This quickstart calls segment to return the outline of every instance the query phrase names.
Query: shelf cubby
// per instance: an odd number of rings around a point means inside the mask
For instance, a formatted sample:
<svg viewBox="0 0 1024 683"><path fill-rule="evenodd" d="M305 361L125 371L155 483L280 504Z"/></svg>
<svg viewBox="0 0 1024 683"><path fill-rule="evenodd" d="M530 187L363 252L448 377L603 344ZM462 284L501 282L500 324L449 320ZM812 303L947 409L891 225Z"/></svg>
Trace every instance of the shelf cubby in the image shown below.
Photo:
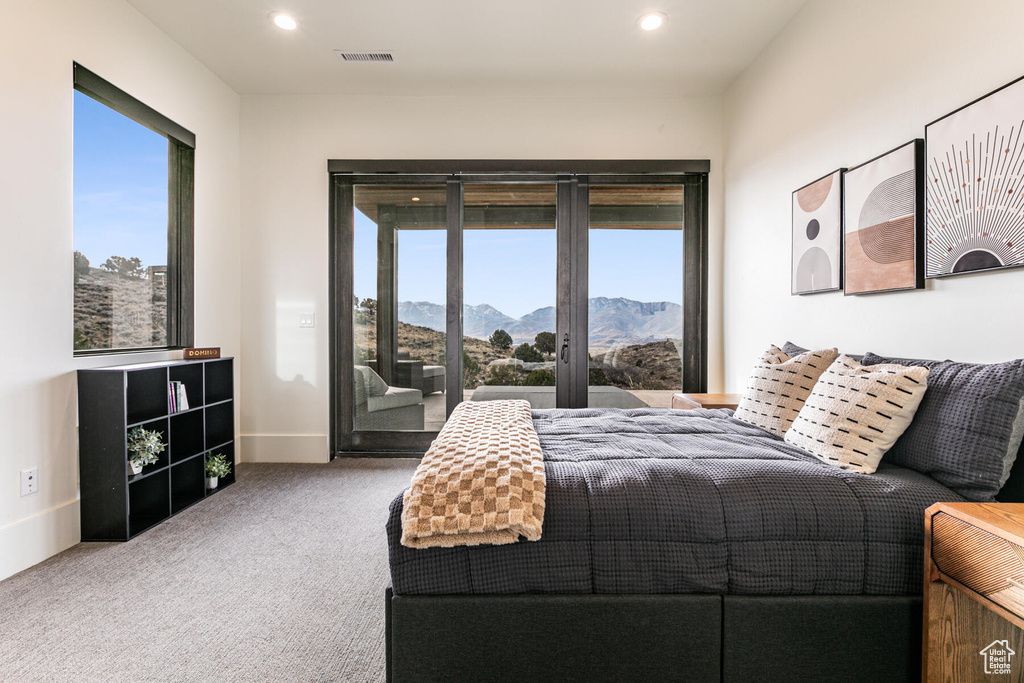
<svg viewBox="0 0 1024 683"><path fill-rule="evenodd" d="M189 409L194 409L204 404L204 370L202 365L198 364L178 365L169 367L169 381L179 381L184 383Z"/></svg>
<svg viewBox="0 0 1024 683"><path fill-rule="evenodd" d="M213 449L210 453L218 453L224 455L229 463L234 462L234 443L227 443L218 448ZM212 490L207 490L207 496L220 490L225 486L232 484L235 480L235 472L233 466L231 473L225 477L219 478L218 487Z"/></svg>
<svg viewBox="0 0 1024 683"><path fill-rule="evenodd" d="M233 398L233 364L231 358L212 360L205 363L205 403L209 405Z"/></svg>
<svg viewBox="0 0 1024 683"><path fill-rule="evenodd" d="M168 411L167 394L167 369L163 367L156 367L129 373L127 378L126 397L127 419L128 424L134 424L150 420L167 415Z"/></svg>
<svg viewBox="0 0 1024 683"><path fill-rule="evenodd" d="M161 433L161 440L166 445L169 441L169 437L168 418L163 418L140 424L135 427L128 428L129 433L136 428L140 428L150 431L157 431ZM169 463L170 456L168 447L165 447L164 451L159 454L157 462L151 465L145 466L139 476L143 476L155 470L166 467ZM126 466L130 475L131 470L126 457Z"/></svg>
<svg viewBox="0 0 1024 683"><path fill-rule="evenodd" d="M129 484L128 517L129 534L133 536L163 520L170 516L170 494L168 486L168 471L165 469L150 476L133 481Z"/></svg>
<svg viewBox="0 0 1024 683"><path fill-rule="evenodd" d="M79 448L82 541L126 541L234 482L235 435L232 358L212 360L176 361L78 370ZM166 447L156 463L133 476L128 461L127 438L135 426L160 432ZM218 488L208 492L205 487L205 454L213 447L232 463L232 473L220 480ZM170 381L184 382L190 409L171 413L167 387Z"/></svg>
<svg viewBox="0 0 1024 683"><path fill-rule="evenodd" d="M205 448L204 437L204 419L203 410L192 410L183 413L171 415L169 419L170 425L170 459L171 463L177 463L203 452Z"/></svg>
<svg viewBox="0 0 1024 683"><path fill-rule="evenodd" d="M207 449L214 448L233 439L233 424L234 412L233 401L228 401L205 408L205 429Z"/></svg>
<svg viewBox="0 0 1024 683"><path fill-rule="evenodd" d="M171 467L171 513L176 513L204 498L205 492L204 458L200 456L175 465Z"/></svg>

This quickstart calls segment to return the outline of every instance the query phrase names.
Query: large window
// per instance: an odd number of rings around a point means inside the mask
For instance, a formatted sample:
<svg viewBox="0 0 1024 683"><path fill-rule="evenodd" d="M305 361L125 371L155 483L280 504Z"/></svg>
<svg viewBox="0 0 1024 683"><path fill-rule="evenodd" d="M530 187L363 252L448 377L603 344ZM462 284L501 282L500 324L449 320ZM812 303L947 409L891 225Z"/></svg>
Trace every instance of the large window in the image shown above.
<svg viewBox="0 0 1024 683"><path fill-rule="evenodd" d="M555 343L557 288L556 195L556 183L470 183L465 186L463 233L463 353L464 400L491 400L529 396L538 407L554 407L556 378Z"/></svg>
<svg viewBox="0 0 1024 683"><path fill-rule="evenodd" d="M707 162L331 161L331 311L332 453L423 452L460 401L525 400L534 408L667 408L674 391L706 391L706 302Z"/></svg>
<svg viewBox="0 0 1024 683"><path fill-rule="evenodd" d="M670 407L672 394L681 390L684 358L683 324L684 258L683 185L591 185L589 192L589 290L588 335L590 402L623 391L632 395L635 406Z"/></svg>
<svg viewBox="0 0 1024 683"><path fill-rule="evenodd" d="M353 368L352 400L354 428L363 431L440 431L446 419L446 193L443 185L355 185L354 190L353 221L353 310L352 314Z"/></svg>
<svg viewBox="0 0 1024 683"><path fill-rule="evenodd" d="M80 354L176 348L192 344L192 191L194 135L80 66L75 64L74 127L74 352Z"/></svg>

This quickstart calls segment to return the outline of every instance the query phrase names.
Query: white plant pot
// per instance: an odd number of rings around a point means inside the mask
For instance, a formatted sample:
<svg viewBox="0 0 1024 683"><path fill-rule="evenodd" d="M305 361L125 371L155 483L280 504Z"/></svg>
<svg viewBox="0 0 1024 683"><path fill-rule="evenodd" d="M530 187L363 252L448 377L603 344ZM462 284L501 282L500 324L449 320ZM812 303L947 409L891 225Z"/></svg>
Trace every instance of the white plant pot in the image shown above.
<svg viewBox="0 0 1024 683"><path fill-rule="evenodd" d="M129 460L129 464L133 475L137 475L141 473L143 469L143 465L138 465L133 461Z"/></svg>
<svg viewBox="0 0 1024 683"><path fill-rule="evenodd" d="M206 488L212 490L218 488L218 477L206 477Z"/></svg>

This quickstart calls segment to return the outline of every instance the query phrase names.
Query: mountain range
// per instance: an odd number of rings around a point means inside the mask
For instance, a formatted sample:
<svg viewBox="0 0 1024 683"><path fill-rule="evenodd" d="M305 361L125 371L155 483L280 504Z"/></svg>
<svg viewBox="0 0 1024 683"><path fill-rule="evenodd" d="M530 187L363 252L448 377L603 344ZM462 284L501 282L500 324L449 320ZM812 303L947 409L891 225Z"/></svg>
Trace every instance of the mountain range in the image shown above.
<svg viewBox="0 0 1024 683"><path fill-rule="evenodd" d="M592 347L605 345L627 343L645 343L682 337L682 310L680 305L670 302L641 302L623 298L598 297L589 299L589 342ZM533 341L538 332L555 331L556 313L554 306L541 308L519 318L512 318L486 303L477 306L465 305L463 311L464 335L486 340L496 329L504 329L512 336L516 344ZM441 331L445 331L445 306L430 302L398 302L398 317L401 322Z"/></svg>

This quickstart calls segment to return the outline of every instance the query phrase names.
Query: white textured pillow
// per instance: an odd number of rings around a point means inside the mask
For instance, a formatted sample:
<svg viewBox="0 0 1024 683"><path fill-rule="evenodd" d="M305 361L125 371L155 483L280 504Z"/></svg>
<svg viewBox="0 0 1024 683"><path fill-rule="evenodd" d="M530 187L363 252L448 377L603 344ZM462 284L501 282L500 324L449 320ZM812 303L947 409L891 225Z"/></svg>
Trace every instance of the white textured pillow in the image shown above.
<svg viewBox="0 0 1024 683"><path fill-rule="evenodd" d="M928 368L886 364L865 366L842 354L821 376L786 436L785 441L806 451L825 462L852 471L869 474L876 470L882 458L909 425L927 389Z"/></svg>
<svg viewBox="0 0 1024 683"><path fill-rule="evenodd" d="M736 418L777 435L783 437L798 415L819 376L828 368L838 355L837 349L810 351L791 357L772 344L754 366L735 413Z"/></svg>

